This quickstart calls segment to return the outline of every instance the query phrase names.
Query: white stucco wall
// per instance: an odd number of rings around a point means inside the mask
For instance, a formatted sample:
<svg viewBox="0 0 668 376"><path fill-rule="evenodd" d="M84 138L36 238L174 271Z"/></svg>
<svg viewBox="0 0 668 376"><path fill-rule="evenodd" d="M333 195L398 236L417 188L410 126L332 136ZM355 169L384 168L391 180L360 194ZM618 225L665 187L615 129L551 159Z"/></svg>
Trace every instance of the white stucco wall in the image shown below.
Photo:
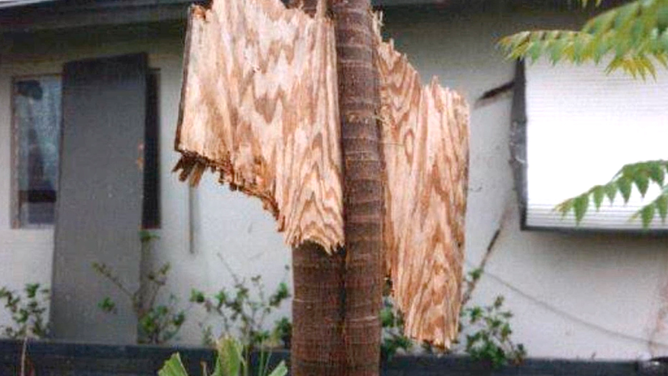
<svg viewBox="0 0 668 376"><path fill-rule="evenodd" d="M473 110L471 120L471 175L467 221L467 267L478 264L496 230L501 229L486 272L473 296L473 304L488 304L501 293L515 316L512 322L515 341L525 344L531 356L581 358L635 358L668 353L668 338L664 332L654 336L659 312L667 305L668 259L666 239L636 236L521 232L508 152L511 98L506 98ZM2 44L0 68L0 284L17 288L29 281L51 281L52 230L11 230L9 220L10 123L9 106L9 78L20 72L53 71L65 61L102 55L149 51L151 66L161 70L160 106L161 182L162 223L152 263L170 262L173 266L168 289L184 302L193 287L212 292L231 281L219 255L240 275L262 274L267 286L275 286L285 275L283 266L290 263L290 254L270 215L262 210L259 202L219 186L213 176L206 175L198 189L191 190L170 172L179 155L172 151L181 76L181 32L156 33L148 29L126 30L110 29L89 37L78 37L78 42L54 44L55 39L33 40L31 47ZM483 92L512 80L513 67L494 46L499 37L522 29L542 27L563 27L577 25L577 18L568 13L531 9L520 10L501 5L477 6L481 8L464 10L431 8L416 10L397 8L385 11L385 32L396 40L396 47L407 54L426 80L437 74L443 83L464 92L472 104ZM200 341L199 319L193 307L181 335L183 341L195 344ZM650 345L650 338L664 344Z"/></svg>

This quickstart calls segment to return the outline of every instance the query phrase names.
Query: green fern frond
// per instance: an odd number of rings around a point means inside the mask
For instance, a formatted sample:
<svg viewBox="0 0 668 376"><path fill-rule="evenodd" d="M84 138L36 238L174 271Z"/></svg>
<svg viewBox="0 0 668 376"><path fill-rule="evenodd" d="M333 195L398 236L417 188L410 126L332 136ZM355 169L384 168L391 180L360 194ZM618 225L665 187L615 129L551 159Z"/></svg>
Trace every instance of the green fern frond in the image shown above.
<svg viewBox="0 0 668 376"><path fill-rule="evenodd" d="M579 195L564 201L557 205L554 210L565 216L572 212L575 216L576 224L580 224L592 202L596 210L600 208L606 196L611 205L619 193L625 204L629 201L634 186L640 194L644 197L648 190L650 185L654 184L662 189L662 193L651 203L645 206L634 215L633 219L642 218L644 227L648 227L656 213L665 222L668 205L668 185L666 185L666 173L668 173L668 161L662 160L635 163L626 165L605 185L598 185Z"/></svg>

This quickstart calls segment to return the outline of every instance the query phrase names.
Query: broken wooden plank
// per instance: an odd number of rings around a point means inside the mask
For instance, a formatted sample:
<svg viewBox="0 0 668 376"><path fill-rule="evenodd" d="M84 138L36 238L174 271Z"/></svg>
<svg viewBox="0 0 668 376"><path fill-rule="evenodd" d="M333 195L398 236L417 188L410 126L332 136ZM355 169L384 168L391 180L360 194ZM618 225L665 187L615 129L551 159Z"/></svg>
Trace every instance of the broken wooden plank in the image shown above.
<svg viewBox="0 0 668 376"><path fill-rule="evenodd" d="M409 337L447 348L458 333L458 321L461 302L462 268L464 257L465 220L468 176L469 125L469 110L464 98L455 92L441 87L435 77L429 85L422 86L419 75L403 55L394 50L393 43L382 43L378 34L378 66L380 79L382 132L387 181L385 190L386 206L384 232L387 269L392 282L394 300L405 317L405 332Z"/></svg>
<svg viewBox="0 0 668 376"><path fill-rule="evenodd" d="M227 0L213 2L210 8L195 6L191 8L185 54L184 80L176 144L176 149L183 154L175 170L181 170L181 180L190 177L192 183L196 184L205 168L209 167L220 173L220 181L262 200L265 206L277 219L279 231L284 231L287 243L296 246L307 240L320 244L329 252L343 244L341 158L334 30L331 21L321 16L312 18L299 10L288 9L278 0Z"/></svg>

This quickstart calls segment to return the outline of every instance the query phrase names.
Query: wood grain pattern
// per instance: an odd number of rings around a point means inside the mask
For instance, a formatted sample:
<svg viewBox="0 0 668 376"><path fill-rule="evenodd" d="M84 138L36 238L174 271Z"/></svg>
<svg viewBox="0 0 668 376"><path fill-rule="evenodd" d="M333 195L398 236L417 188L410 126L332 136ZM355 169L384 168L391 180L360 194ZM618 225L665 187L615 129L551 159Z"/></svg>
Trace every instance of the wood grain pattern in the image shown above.
<svg viewBox="0 0 668 376"><path fill-rule="evenodd" d="M185 55L184 78L176 146L182 157L175 169L181 171L180 179L196 184L207 167L220 173L220 181L262 200L266 209L277 218L279 231L285 231L286 242L295 247L307 241L317 243L330 253L344 244L342 158L334 28L322 15L312 18L298 9L287 9L277 0L215 0L209 9L197 6L191 8ZM380 107L382 150L384 158L384 192L361 185L352 187L384 195L383 236L387 272L393 283L393 293L398 306L405 314L407 335L447 348L456 335L460 308L468 170L469 114L465 100L455 92L440 87L435 80L422 87L418 73L390 43L381 42L377 21L375 31ZM367 241L364 225L346 229L346 236ZM347 127L348 136L365 139L364 127ZM372 217L353 215L363 221ZM355 250L349 250L349 256L355 258ZM347 87L356 87L353 79ZM347 114L349 123L355 116ZM358 209L366 210L363 202Z"/></svg>
<svg viewBox="0 0 668 376"><path fill-rule="evenodd" d="M387 270L392 282L394 299L405 316L405 333L413 338L447 348L458 333L458 322L461 300L462 264L464 259L465 221L468 173L469 134L469 111L466 102L459 94L438 85L436 77L428 85L422 86L418 73L408 62L406 57L394 50L393 43L383 43L378 33L378 62L381 98L381 112L386 177L385 202L385 254Z"/></svg>
<svg viewBox="0 0 668 376"><path fill-rule="evenodd" d="M191 183L196 184L207 166L220 173L220 181L262 200L265 207L277 218L279 231L284 231L287 243L295 247L307 239L320 244L329 252L343 244L341 160L335 43L333 26L330 21L320 16L312 18L299 10L286 9L279 0L216 0L209 9L198 6L191 7L185 55L184 78L176 146L182 157L175 170L181 170L181 180L190 177Z"/></svg>

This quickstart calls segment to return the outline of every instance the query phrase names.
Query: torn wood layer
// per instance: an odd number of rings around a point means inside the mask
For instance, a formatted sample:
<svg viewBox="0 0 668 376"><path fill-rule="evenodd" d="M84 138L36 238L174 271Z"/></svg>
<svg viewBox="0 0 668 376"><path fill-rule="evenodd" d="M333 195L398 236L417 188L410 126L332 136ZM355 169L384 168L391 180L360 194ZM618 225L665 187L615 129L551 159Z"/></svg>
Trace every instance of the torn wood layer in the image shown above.
<svg viewBox="0 0 668 376"><path fill-rule="evenodd" d="M330 253L344 243L342 175L334 30L331 22L320 16L311 18L299 10L287 9L277 0L215 0L209 9L197 6L191 8L185 55L184 78L176 146L182 157L175 169L181 171L180 178L196 184L207 167L219 172L221 182L261 199L265 207L275 216L288 244L297 246L308 240L319 244ZM405 313L406 335L447 348L457 333L460 308L468 170L469 114L465 100L456 93L439 86L434 79L427 87L421 85L418 73L392 45L381 41L377 23L376 30L385 177L384 245L388 273L393 281L393 292L397 305Z"/></svg>
<svg viewBox="0 0 668 376"><path fill-rule="evenodd" d="M191 7L185 56L184 78L176 146L182 157L175 169L181 171L181 180L190 177L192 183L196 184L207 166L220 173L220 181L251 195L259 197L277 219L279 231L285 231L286 241L295 247L307 239L319 243L330 252L343 243L341 159L334 30L331 22L323 17L312 18L298 10L286 9L279 0L216 0L209 9L198 6Z"/></svg>
<svg viewBox="0 0 668 376"><path fill-rule="evenodd" d="M459 94L439 86L435 78L428 86L422 86L417 72L408 62L406 57L394 50L392 43L380 42L379 34L378 56L380 77L382 129L386 170L385 257L396 303L405 316L405 333L413 338L447 348L458 333L458 321L461 302L462 267L464 256L464 233L468 177L469 125L469 111L466 102Z"/></svg>

